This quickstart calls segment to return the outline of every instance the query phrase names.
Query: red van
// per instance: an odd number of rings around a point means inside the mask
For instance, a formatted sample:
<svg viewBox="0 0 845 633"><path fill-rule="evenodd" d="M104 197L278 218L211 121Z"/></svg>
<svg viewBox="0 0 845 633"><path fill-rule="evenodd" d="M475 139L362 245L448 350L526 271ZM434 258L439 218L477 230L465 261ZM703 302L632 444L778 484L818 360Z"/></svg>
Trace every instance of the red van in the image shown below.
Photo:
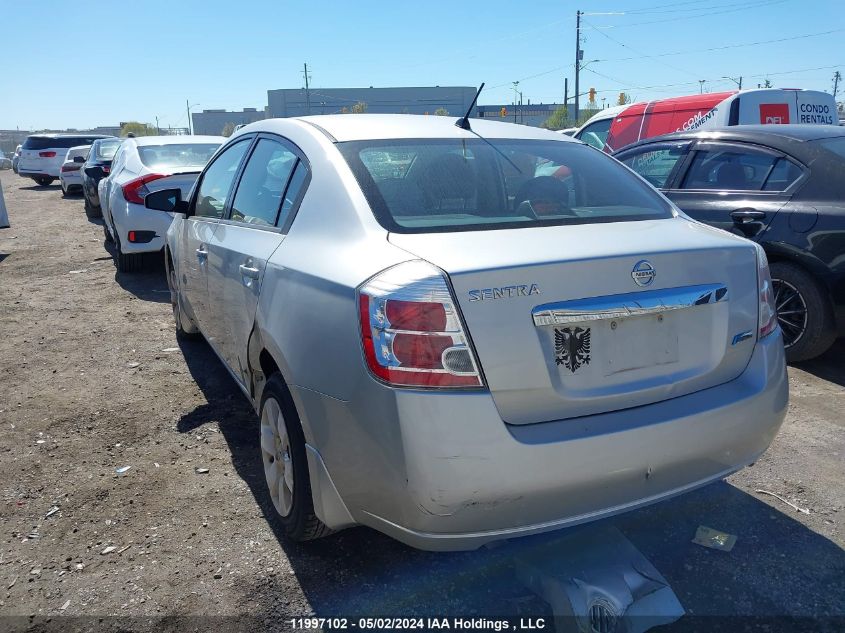
<svg viewBox="0 0 845 633"><path fill-rule="evenodd" d="M602 110L586 122L573 136L610 153L642 139L669 133L747 124L839 124L834 97L826 92L792 89L754 89L750 90L700 94L637 103Z"/></svg>

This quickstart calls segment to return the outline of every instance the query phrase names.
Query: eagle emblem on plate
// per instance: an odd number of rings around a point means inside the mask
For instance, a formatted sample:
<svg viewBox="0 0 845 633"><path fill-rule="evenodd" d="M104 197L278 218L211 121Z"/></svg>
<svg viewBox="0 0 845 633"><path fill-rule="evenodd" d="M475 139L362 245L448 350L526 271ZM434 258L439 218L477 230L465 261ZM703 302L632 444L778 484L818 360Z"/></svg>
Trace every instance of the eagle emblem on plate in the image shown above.
<svg viewBox="0 0 845 633"><path fill-rule="evenodd" d="M590 364L591 338L591 332L590 328L573 327L575 328L555 328L555 360L557 365L563 365L573 373L583 366Z"/></svg>

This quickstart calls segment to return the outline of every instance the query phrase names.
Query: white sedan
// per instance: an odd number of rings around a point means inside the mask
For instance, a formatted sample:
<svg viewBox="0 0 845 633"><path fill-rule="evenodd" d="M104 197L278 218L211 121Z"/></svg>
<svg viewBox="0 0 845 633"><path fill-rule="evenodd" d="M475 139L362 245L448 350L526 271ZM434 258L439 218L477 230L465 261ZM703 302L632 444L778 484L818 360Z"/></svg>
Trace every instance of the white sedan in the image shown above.
<svg viewBox="0 0 845 633"><path fill-rule="evenodd" d="M138 272L144 267L144 254L159 252L164 248L165 236L172 220L172 214L144 208L144 199L150 192L178 187L186 197L197 177L213 154L226 139L218 136L152 136L126 139L115 154L109 177L101 181L98 188L107 239L115 242L117 268L122 272Z"/></svg>
<svg viewBox="0 0 845 633"><path fill-rule="evenodd" d="M82 183L80 170L88 155L91 145L84 145L69 148L60 169L60 180L62 192L65 196L73 193L81 193L82 189Z"/></svg>

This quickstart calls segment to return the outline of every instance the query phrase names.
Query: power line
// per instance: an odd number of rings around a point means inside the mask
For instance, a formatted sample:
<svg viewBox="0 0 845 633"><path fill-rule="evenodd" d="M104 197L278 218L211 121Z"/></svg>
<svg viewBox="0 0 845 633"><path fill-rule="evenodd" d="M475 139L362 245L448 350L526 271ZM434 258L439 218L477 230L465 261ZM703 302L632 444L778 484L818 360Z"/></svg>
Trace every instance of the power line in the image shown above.
<svg viewBox="0 0 845 633"><path fill-rule="evenodd" d="M751 9L771 6L789 1L790 0L758 0L758 1L719 11L710 11L701 13L697 15L690 15L643 22L638 22L630 24L610 25L604 28L621 28L662 23L720 15Z"/></svg>
<svg viewBox="0 0 845 633"><path fill-rule="evenodd" d="M638 60L645 58L649 59L656 58L679 55L693 54L726 50L730 49L785 42L824 36L845 31L845 27L826 31L795 36L754 42L727 45L709 48L667 52L650 55L641 55L637 57L618 58L597 60L603 62L614 62Z"/></svg>
<svg viewBox="0 0 845 633"><path fill-rule="evenodd" d="M613 37L602 31L597 29L593 24L588 22L585 20L588 26L596 30L599 34L613 42L645 58L651 58L656 57L641 52ZM673 65L666 62L660 61L660 63L669 68L690 75L696 75L696 74L682 68Z"/></svg>

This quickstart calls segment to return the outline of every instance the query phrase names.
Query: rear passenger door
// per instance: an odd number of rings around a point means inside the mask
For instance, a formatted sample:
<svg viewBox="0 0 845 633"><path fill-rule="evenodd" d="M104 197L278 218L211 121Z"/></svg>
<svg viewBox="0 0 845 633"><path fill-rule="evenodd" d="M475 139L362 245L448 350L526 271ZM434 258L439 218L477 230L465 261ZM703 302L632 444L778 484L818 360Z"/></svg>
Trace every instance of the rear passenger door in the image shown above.
<svg viewBox="0 0 845 633"><path fill-rule="evenodd" d="M683 173L677 173L664 193L687 214L698 220L744 237L758 239L780 209L789 201L805 171L798 163L777 151L752 144L703 141L695 146L691 159L685 164Z"/></svg>
<svg viewBox="0 0 845 633"><path fill-rule="evenodd" d="M216 342L218 352L234 374L244 385L248 384L247 344L252 329L265 267L268 259L281 244L309 180L309 167L302 152L288 141L274 135L260 135L252 150L241 175L226 217L220 221L208 244L208 282L209 302L218 334Z"/></svg>

